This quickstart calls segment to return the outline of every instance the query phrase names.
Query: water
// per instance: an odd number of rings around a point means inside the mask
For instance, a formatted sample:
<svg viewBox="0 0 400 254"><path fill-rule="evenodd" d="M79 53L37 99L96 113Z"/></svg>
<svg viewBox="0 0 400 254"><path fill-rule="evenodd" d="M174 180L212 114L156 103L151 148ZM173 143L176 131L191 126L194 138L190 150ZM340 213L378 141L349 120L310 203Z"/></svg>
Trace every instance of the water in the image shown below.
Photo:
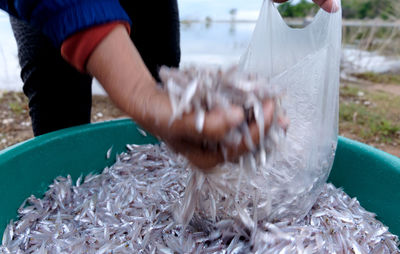
<svg viewBox="0 0 400 254"><path fill-rule="evenodd" d="M19 76L20 72L19 62L17 56L17 46L14 38L12 32L8 17L1 12L0 15L0 90L22 90L22 82Z"/></svg>
<svg viewBox="0 0 400 254"><path fill-rule="evenodd" d="M224 66L233 64L238 62L241 55L246 49L251 38L252 33L256 23L214 23L210 24L204 23L193 23L191 24L182 24L181 31L182 65L195 64L218 65Z"/></svg>
<svg viewBox="0 0 400 254"><path fill-rule="evenodd" d="M194 23L181 25L181 34L182 66L197 64L215 66L228 66L237 63L245 50L251 38L256 23L222 23L214 22L212 23ZM379 28L350 26L343 29L346 45L343 50L342 65L345 67L344 72L365 71L382 72L391 71L400 71L400 29L387 27ZM9 24L8 18L4 12L0 12L0 90L7 90L22 91L22 83L19 76L20 70L17 58L17 46L13 37L11 28ZM96 94L104 94L104 91L98 83L94 81L93 92ZM378 53L369 53L367 51L372 49L378 51Z"/></svg>
<svg viewBox="0 0 400 254"><path fill-rule="evenodd" d="M238 62L241 55L246 49L251 38L256 23L214 23L210 24L202 23L182 24L182 65L191 64L215 65L222 66L230 65ZM351 24L343 27L343 39L342 70L344 73L365 72L374 72L378 73L391 72L400 72L400 27L394 25L391 27L386 24L382 27L376 26L357 26Z"/></svg>

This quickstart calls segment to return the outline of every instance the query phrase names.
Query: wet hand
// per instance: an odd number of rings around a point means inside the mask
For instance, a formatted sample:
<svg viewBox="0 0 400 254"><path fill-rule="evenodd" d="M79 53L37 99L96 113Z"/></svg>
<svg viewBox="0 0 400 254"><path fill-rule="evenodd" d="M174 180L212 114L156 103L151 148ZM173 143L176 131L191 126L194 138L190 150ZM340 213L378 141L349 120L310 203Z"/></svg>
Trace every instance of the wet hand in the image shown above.
<svg viewBox="0 0 400 254"><path fill-rule="evenodd" d="M157 89L144 96L140 96L140 103L136 103L136 115L140 113L142 118L133 117L142 127L165 142L173 149L177 152L183 155L195 166L206 171L227 160L236 162L240 155L249 152L249 149L244 138L237 144L228 144L224 143L224 139L230 130L237 127L245 122L245 116L242 107L232 105L230 109L224 110L217 108L206 113L203 129L200 133L196 128L196 117L194 113L184 114L182 118L174 120L171 124L172 109L168 96L164 91ZM264 101L264 132L267 133L272 122L274 111L274 103L270 100ZM249 123L250 136L254 145L258 147L259 141L259 130L256 122Z"/></svg>

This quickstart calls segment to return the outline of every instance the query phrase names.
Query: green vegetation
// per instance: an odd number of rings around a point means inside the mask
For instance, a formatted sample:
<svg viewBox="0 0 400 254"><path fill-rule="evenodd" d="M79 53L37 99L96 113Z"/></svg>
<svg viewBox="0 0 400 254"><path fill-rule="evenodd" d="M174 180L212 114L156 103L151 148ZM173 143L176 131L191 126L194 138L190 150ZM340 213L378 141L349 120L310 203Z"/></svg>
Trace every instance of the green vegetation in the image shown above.
<svg viewBox="0 0 400 254"><path fill-rule="evenodd" d="M400 143L400 101L396 96L381 92L372 92L361 89L355 86L346 86L341 88L340 93L341 97L340 110L340 131L346 133L350 133L360 138L365 142L377 142L389 144L394 143Z"/></svg>
<svg viewBox="0 0 400 254"><path fill-rule="evenodd" d="M389 84L396 84L400 85L400 74L393 74L389 73L385 74L379 74L372 72L367 72L363 73L356 74L352 75L359 79L369 81L374 83Z"/></svg>
<svg viewBox="0 0 400 254"><path fill-rule="evenodd" d="M397 0L347 0L342 2L343 14L344 18L355 19L373 19L375 18L388 19L397 15L396 10L397 4L398 6Z"/></svg>
<svg viewBox="0 0 400 254"><path fill-rule="evenodd" d="M400 6L398 0L347 0L342 2L343 17L349 19L369 19L380 18L385 20L394 18L398 18ZM303 17L315 14L318 9L314 4L310 2L305 0L301 0L298 4L294 5L289 2L280 5L278 8L281 13L283 17Z"/></svg>

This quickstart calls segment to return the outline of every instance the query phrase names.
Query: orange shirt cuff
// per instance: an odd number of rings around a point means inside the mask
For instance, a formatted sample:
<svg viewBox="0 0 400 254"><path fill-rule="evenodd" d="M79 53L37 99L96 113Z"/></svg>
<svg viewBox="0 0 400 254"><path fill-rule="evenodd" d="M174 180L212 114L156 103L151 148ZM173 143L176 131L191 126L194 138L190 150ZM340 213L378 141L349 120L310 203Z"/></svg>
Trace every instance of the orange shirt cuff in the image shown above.
<svg viewBox="0 0 400 254"><path fill-rule="evenodd" d="M81 72L86 73L86 64L91 54L100 42L116 27L121 24L125 26L129 34L130 32L130 26L128 22L116 21L100 25L84 30L73 35L64 41L61 47L61 54L64 59Z"/></svg>

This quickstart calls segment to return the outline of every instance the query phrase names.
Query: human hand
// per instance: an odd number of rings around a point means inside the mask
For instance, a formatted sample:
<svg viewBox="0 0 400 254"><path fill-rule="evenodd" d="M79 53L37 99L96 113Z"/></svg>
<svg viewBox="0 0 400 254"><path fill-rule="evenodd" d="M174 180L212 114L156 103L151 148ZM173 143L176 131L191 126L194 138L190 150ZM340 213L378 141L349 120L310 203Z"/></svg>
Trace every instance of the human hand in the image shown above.
<svg viewBox="0 0 400 254"><path fill-rule="evenodd" d="M335 0L313 0L313 2L320 6L320 7L326 11L331 13L335 12L339 10L339 7ZM274 2L281 3L286 2L289 0L274 0Z"/></svg>
<svg viewBox="0 0 400 254"><path fill-rule="evenodd" d="M238 145L224 143L224 139L229 131L237 127L245 121L245 116L242 108L238 106L232 105L230 109L226 110L219 108L214 109L206 113L203 129L200 133L196 128L196 117L194 113L185 114L179 119L175 119L171 124L172 110L168 96L165 92L160 89L146 89L140 97L139 95L140 100L135 105L134 119L144 128L161 139L177 152L185 156L192 164L205 171L226 160L231 161L236 161L239 156L249 151L244 138L240 141ZM270 100L266 100L263 105L264 117L264 132L267 133L272 122L274 110L274 103ZM250 135L253 143L256 147L259 143L259 130L256 122L250 122L249 127Z"/></svg>

